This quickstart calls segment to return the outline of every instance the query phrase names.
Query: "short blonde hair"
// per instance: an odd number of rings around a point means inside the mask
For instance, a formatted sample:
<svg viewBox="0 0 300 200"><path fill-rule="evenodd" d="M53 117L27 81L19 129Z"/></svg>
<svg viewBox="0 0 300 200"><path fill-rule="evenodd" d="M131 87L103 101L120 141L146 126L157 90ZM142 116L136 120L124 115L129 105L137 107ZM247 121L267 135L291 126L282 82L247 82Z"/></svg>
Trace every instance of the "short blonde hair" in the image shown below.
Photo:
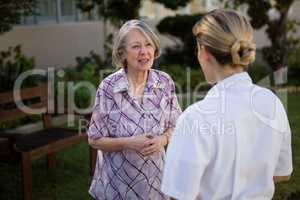
<svg viewBox="0 0 300 200"><path fill-rule="evenodd" d="M199 21L194 25L193 29L193 33L197 39L197 43L206 47L209 52L213 55L220 64L230 64L234 66L239 66L246 67L255 60L255 56L256 46L253 41L253 29L251 25L247 19L243 16L234 11L230 11L221 9L217 9L212 11L206 15Z"/></svg>
<svg viewBox="0 0 300 200"><path fill-rule="evenodd" d="M114 41L114 43L112 53L112 64L118 68L121 68L126 66L124 54L126 42L126 37L129 31L133 29L137 29L143 33L147 38L151 40L155 47L155 53L154 55L156 59L160 54L160 43L158 37L150 27L144 22L140 20L130 20L125 23L120 29Z"/></svg>

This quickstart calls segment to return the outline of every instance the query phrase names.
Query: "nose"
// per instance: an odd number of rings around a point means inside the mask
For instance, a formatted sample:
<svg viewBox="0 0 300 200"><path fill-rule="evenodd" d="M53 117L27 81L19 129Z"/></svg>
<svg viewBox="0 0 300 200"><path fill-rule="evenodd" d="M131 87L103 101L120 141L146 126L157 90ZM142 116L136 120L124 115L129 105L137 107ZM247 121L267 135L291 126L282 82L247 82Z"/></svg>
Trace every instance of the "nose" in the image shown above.
<svg viewBox="0 0 300 200"><path fill-rule="evenodd" d="M146 54L147 50L148 49L144 46L142 46L140 50L140 54Z"/></svg>

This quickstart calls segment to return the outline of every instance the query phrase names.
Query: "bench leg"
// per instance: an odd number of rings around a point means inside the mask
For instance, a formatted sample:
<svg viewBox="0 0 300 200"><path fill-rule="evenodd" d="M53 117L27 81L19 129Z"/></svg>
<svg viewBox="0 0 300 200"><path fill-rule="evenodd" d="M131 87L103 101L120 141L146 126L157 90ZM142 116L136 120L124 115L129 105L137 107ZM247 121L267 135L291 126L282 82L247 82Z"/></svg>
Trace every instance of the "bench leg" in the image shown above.
<svg viewBox="0 0 300 200"><path fill-rule="evenodd" d="M97 156L97 150L92 148L93 147L89 146L90 158L90 175L93 176L94 174L96 164Z"/></svg>
<svg viewBox="0 0 300 200"><path fill-rule="evenodd" d="M23 199L26 200L32 200L32 174L31 161L30 154L25 152L23 153L22 154L22 159L21 170L22 174L23 192Z"/></svg>
<svg viewBox="0 0 300 200"><path fill-rule="evenodd" d="M47 155L47 167L49 170L55 168L56 162L55 153L50 153L48 154Z"/></svg>

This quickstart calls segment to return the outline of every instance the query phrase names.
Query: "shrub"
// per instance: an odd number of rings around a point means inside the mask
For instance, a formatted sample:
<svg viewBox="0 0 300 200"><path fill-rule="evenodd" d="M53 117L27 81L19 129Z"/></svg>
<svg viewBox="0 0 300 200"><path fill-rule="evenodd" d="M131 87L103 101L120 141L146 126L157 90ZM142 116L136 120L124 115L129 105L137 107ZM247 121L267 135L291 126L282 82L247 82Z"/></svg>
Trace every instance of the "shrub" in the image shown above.
<svg viewBox="0 0 300 200"><path fill-rule="evenodd" d="M55 81L63 81L67 83L73 82L73 88L71 88L75 90L75 103L78 108L87 108L91 101L95 100L91 98L95 94L90 94L89 90L83 87L76 88L76 83L79 83L81 81L86 81L91 83L97 88L100 82L100 74L101 70L109 70L113 71L112 67L106 67L100 56L92 51L91 51L89 55L85 57L77 57L76 60L77 63L75 67L69 67L64 69L65 74L63 78L57 77ZM65 94L67 94L67 88L68 84L65 84ZM103 74L103 78L109 74ZM64 99L67 101L67 98Z"/></svg>
<svg viewBox="0 0 300 200"><path fill-rule="evenodd" d="M255 63L255 64L250 65L247 71L252 79L254 83L258 83L261 80L270 75L271 71L271 70L266 67L265 65Z"/></svg>
<svg viewBox="0 0 300 200"><path fill-rule="evenodd" d="M206 84L205 79L203 74L201 71L200 66L199 69L193 69L179 65L168 65L170 66L165 66L161 67L161 70L164 71L170 75L175 83L177 91L175 92L180 93L194 92L197 88L198 92L200 90L206 90L210 87Z"/></svg>
<svg viewBox="0 0 300 200"><path fill-rule="evenodd" d="M34 58L29 58L25 56L22 52L21 45L18 45L14 47L9 47L8 50L0 52L0 93L5 92L12 91L16 80L23 72L34 69L35 65ZM13 121L3 122L0 123L0 130L5 129L10 129L29 123L35 122L41 119L41 115L35 115L29 116ZM45 78L35 75L31 75L22 82L22 88L27 87L31 87L36 85ZM0 109L4 109L1 106Z"/></svg>
<svg viewBox="0 0 300 200"><path fill-rule="evenodd" d="M9 49L5 51L1 51L0 54L0 91L1 92L9 91L13 89L15 81L18 77L19 75L28 70L30 70L34 68L35 64L35 62L33 58L29 58L25 56L22 52L21 47L21 45L17 45L16 47L9 47ZM22 85L22 87L32 86L36 85L39 81L40 78L39 78L31 76L29 78L25 79Z"/></svg>
<svg viewBox="0 0 300 200"><path fill-rule="evenodd" d="M179 38L182 44L178 44L173 47L169 47L165 49L165 53L162 55L161 62L162 65L178 64L187 66L191 67L198 66L198 62L195 54L196 42L192 33L192 28L195 23L204 15L201 13L197 14L191 15L177 15L173 17L167 17L160 21L157 27L158 31L163 34L166 34Z"/></svg>

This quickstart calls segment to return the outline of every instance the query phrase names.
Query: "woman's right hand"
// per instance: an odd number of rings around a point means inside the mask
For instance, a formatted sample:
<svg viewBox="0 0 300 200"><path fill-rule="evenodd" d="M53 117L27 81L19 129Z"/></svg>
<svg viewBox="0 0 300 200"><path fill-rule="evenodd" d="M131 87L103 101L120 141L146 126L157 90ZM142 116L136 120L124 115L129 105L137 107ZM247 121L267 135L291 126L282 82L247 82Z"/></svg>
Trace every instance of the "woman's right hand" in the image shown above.
<svg viewBox="0 0 300 200"><path fill-rule="evenodd" d="M151 142L151 139L146 135L135 135L137 136L133 136L128 138L128 142L126 146L126 148L131 149L136 151L141 152L143 148L149 146Z"/></svg>

